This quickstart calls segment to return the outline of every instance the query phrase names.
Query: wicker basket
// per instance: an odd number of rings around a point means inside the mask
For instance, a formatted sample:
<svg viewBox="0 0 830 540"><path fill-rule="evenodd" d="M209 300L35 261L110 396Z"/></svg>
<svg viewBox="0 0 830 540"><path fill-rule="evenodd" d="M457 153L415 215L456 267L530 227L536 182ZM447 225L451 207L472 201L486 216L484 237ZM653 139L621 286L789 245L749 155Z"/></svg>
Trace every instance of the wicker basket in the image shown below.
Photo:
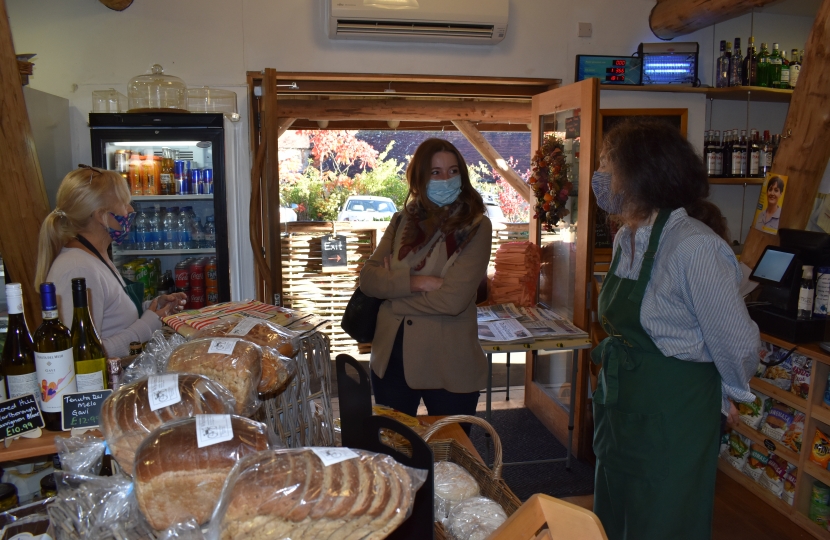
<svg viewBox="0 0 830 540"><path fill-rule="evenodd" d="M508 516L512 515L522 504L501 477L502 461L502 449L500 439L494 428L486 421L478 417L462 415L457 415L444 418L436 422L428 429L423 438L428 442L432 450L436 461L449 461L457 464L465 469L475 478L481 489L481 494L495 501L500 504ZM456 423L472 423L485 429L491 436L494 447L494 463L492 471L468 450L456 440L443 440L429 441L430 437L441 428ZM449 540L449 536L441 523L435 521L435 540Z"/></svg>

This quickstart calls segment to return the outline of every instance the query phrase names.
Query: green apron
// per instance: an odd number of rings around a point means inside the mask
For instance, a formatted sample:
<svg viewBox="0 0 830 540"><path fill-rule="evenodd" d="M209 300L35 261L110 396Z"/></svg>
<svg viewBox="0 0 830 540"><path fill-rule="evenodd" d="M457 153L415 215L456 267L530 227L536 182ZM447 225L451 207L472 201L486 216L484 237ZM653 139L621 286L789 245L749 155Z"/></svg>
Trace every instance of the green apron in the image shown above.
<svg viewBox="0 0 830 540"><path fill-rule="evenodd" d="M609 335L591 354L593 362L601 365L598 387L593 396L594 428L594 449L596 456L594 511L600 519L610 540L710 539L711 533L720 426L721 379L714 363L685 361L663 355L640 324L640 315L643 297L650 278L662 231L670 214L669 210L661 210L653 227L638 279L621 279L614 274L621 256L618 250L599 296L599 314L603 328Z"/></svg>

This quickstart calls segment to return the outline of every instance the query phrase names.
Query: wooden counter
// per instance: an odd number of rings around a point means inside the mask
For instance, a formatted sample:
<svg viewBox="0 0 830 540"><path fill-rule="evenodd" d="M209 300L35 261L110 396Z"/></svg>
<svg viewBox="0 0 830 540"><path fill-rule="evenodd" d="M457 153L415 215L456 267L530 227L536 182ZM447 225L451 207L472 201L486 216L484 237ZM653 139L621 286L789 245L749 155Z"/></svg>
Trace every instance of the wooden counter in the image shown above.
<svg viewBox="0 0 830 540"><path fill-rule="evenodd" d="M41 438L32 439L20 438L16 440L7 448L0 442L0 463L4 462L27 459L29 458L48 455L57 453L54 438L59 437L67 438L71 435L69 431L63 432L56 432L43 430ZM96 437L103 437L99 430L92 430L86 433Z"/></svg>

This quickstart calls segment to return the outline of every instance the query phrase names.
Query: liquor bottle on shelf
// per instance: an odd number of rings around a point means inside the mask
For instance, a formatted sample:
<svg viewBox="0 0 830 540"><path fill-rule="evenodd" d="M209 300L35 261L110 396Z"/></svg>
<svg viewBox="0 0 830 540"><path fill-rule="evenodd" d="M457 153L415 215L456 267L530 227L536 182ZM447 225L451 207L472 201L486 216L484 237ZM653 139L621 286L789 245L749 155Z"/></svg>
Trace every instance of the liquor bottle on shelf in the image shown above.
<svg viewBox="0 0 830 540"><path fill-rule="evenodd" d="M731 132L728 130L724 130L723 137L723 141L721 149L722 163L723 164L721 174L724 177L731 177Z"/></svg>
<svg viewBox="0 0 830 540"><path fill-rule="evenodd" d="M770 55L769 62L770 64L768 82L770 88L780 88L782 64L782 60L780 55L778 43L773 43L773 49Z"/></svg>
<svg viewBox="0 0 830 540"><path fill-rule="evenodd" d="M813 266L805 265L802 268L802 276L799 293L797 308L797 319L803 320L812 318L814 296L815 290L813 279Z"/></svg>
<svg viewBox="0 0 830 540"><path fill-rule="evenodd" d="M43 320L34 337L34 352L37 376L39 383L41 396L40 403L46 429L53 431L61 431L62 396L67 393L77 392L73 354L72 340L70 332L59 320L55 287L53 283L45 282L40 285Z"/></svg>
<svg viewBox="0 0 830 540"><path fill-rule="evenodd" d="M6 297L8 308L8 328L5 342L2 353L2 374L6 381L0 388L2 399L12 398L33 393L37 396L41 393L38 387L34 356L34 348L31 336L28 329L23 310L22 287L20 283L10 283L5 285Z"/></svg>
<svg viewBox="0 0 830 540"><path fill-rule="evenodd" d="M778 87L782 89L790 89L789 77L790 79L789 65L790 63L786 57L786 51L781 50L782 65L780 78L780 82Z"/></svg>
<svg viewBox="0 0 830 540"><path fill-rule="evenodd" d="M714 144L713 152L715 156L715 177L723 177L723 153L721 139L721 133L718 129L714 131L713 146Z"/></svg>
<svg viewBox="0 0 830 540"><path fill-rule="evenodd" d="M86 283L84 278L75 278L71 280L73 301L73 318L71 332L77 391L82 392L106 389L106 356L100 339L93 323L89 310Z"/></svg>
<svg viewBox="0 0 830 540"><path fill-rule="evenodd" d="M754 37L750 35L748 44L746 57L744 59L742 68L743 86L757 86L757 59L754 41Z"/></svg>
<svg viewBox="0 0 830 540"><path fill-rule="evenodd" d="M705 132L704 141L704 156L707 169L707 175L710 177L716 177L716 170L715 147L713 143L714 131L710 130Z"/></svg>
<svg viewBox="0 0 830 540"><path fill-rule="evenodd" d="M732 129L731 139L732 143L730 146L730 177L741 177L741 147L737 129Z"/></svg>
<svg viewBox="0 0 830 540"><path fill-rule="evenodd" d="M795 88L800 73L801 65L801 61L798 49L792 49L791 54L792 57L790 63L788 70L789 72L789 88Z"/></svg>
<svg viewBox="0 0 830 540"><path fill-rule="evenodd" d="M767 43L762 43L760 53L758 54L756 76L758 86L765 87L769 87L769 70L770 66L769 61L770 56L767 47Z"/></svg>
<svg viewBox="0 0 830 540"><path fill-rule="evenodd" d="M741 86L743 79L742 73L743 61L740 44L740 38L735 38L734 43L733 54L730 63L730 67L729 86Z"/></svg>
<svg viewBox="0 0 830 540"><path fill-rule="evenodd" d="M173 185L173 170L174 166L173 161L173 153L172 149L163 146L162 151L162 158L160 178L160 193L163 195L175 195Z"/></svg>
<svg viewBox="0 0 830 540"><path fill-rule="evenodd" d="M755 129L751 129L750 134L750 140L747 145L748 162L747 177L760 177L760 159L761 147L758 138L758 131Z"/></svg>
<svg viewBox="0 0 830 540"><path fill-rule="evenodd" d="M721 54L717 61L716 67L717 71L716 80L716 87L720 88L729 86L729 68L731 56L731 43L727 43L726 40L721 40L720 45L720 50Z"/></svg>
<svg viewBox="0 0 830 540"><path fill-rule="evenodd" d="M773 151L770 138L770 134L768 130L765 130L763 134L763 139L761 142L761 148L759 160L759 172L761 177L765 177L771 170Z"/></svg>

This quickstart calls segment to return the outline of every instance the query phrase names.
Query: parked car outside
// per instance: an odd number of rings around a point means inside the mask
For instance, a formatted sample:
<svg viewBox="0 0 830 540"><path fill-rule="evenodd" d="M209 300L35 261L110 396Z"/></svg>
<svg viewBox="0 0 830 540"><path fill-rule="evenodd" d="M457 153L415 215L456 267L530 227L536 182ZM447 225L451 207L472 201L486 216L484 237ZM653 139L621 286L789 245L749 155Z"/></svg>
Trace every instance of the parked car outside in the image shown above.
<svg viewBox="0 0 830 540"><path fill-rule="evenodd" d="M338 216L338 221L362 221L385 220L390 219L397 209L391 198L384 197L360 195L362 196L349 196Z"/></svg>
<svg viewBox="0 0 830 540"><path fill-rule="evenodd" d="M279 209L279 222L282 223L293 222L297 221L298 217L296 212L294 208L284 207L282 205ZM291 205L295 207L297 205Z"/></svg>
<svg viewBox="0 0 830 540"><path fill-rule="evenodd" d="M494 195L486 193L480 193L485 205L485 215L494 223L503 223L508 221L498 203L498 199Z"/></svg>

